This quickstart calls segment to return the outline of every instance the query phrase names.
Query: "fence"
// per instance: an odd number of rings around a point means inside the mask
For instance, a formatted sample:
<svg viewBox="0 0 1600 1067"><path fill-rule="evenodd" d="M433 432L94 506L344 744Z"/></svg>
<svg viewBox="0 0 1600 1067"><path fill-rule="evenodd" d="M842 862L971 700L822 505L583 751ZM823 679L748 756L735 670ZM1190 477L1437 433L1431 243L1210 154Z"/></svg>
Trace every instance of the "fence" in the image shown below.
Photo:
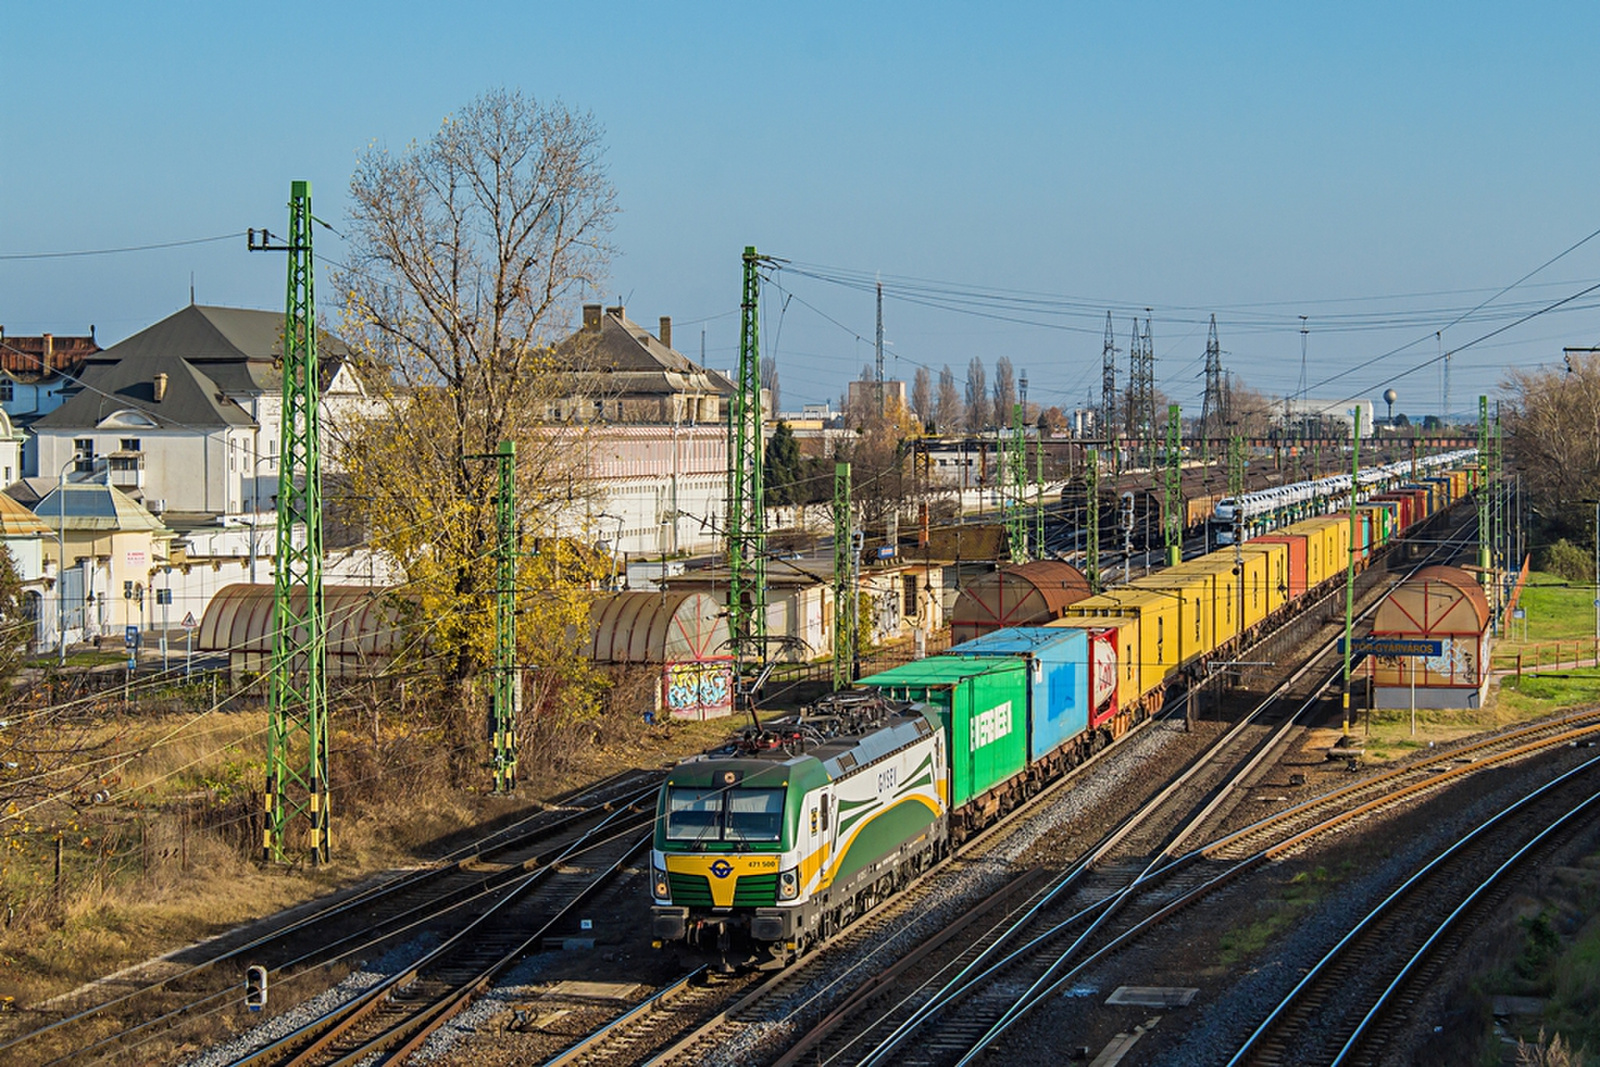
<svg viewBox="0 0 1600 1067"><path fill-rule="evenodd" d="M1539 642L1523 646L1517 650L1490 653L1490 665L1492 672L1513 673L1520 679L1524 674L1537 674L1543 671L1600 665L1600 638L1589 637L1580 639Z"/></svg>
<svg viewBox="0 0 1600 1067"><path fill-rule="evenodd" d="M861 655L858 677L863 677L891 669L917 659L915 641L908 639L883 646L869 654ZM787 664L776 667L770 678L772 683L832 681L833 669L831 658L803 664ZM946 651L950 646L950 633L948 629L927 636L924 656L930 656Z"/></svg>

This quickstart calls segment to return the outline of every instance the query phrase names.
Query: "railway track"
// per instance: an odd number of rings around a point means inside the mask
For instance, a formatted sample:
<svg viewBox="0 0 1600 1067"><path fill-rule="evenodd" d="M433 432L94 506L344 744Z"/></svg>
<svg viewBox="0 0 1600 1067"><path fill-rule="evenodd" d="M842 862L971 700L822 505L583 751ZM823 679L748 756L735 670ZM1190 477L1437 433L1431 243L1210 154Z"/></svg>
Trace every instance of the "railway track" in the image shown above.
<svg viewBox="0 0 1600 1067"><path fill-rule="evenodd" d="M1194 761L1187 773L1171 785L1143 817L1130 820L1122 831L1105 841L1090 861L1082 861L1062 878L1046 886L1041 872L1033 871L1003 887L986 906L971 912L955 928L966 929L975 919L997 908L1004 916L1037 909L1040 899L1065 898L1068 889L1088 880L1091 871L1105 882L1105 894L1152 879L1182 842L1194 836L1244 780L1284 742L1296 717L1287 715L1274 729L1266 717L1288 694L1297 696L1301 713L1311 706L1327 679L1313 676L1315 656L1257 707L1250 720L1235 727L1214 749L1211 758ZM627 1048L607 1051L610 1037L604 1028L552 1062L694 1062L719 1049L736 1031L772 1018L771 1005L800 1001L804 1008L837 996L846 983L859 979L854 970L827 981L810 972L827 970L812 960L706 1010L707 1020L661 1052L640 1056L641 1042L630 1032ZM867 1000L881 997L883 985L910 969L913 973L899 981L924 989L927 957L948 944L955 932L947 929L857 989L846 1009L833 1012L828 1030ZM973 957L987 958L999 936L988 928L962 946L947 949L961 959L959 969L969 966ZM805 1037L782 1062L822 1062L829 1056ZM1160 875L1173 883L1173 892L1185 890L1183 864ZM672 1027L683 1029L683 1012L673 1012ZM818 991L796 998L795 989L820 986ZM1076 890L1093 899L1101 899L1091 887ZM1236 768L1234 777L1229 781L1219 768ZM636 1019L630 1028L660 1024ZM914 904L914 893L900 898Z"/></svg>
<svg viewBox="0 0 1600 1067"><path fill-rule="evenodd" d="M31 1011L56 1017L0 1040L0 1058L43 1064L112 1062L131 1052L160 1058L160 1046L183 1040L187 1030L235 1007L247 966L268 966L275 1003L310 995L337 978L331 969L354 959L371 955L433 923L465 925L473 906L530 871L541 870L619 811L652 812L659 773L629 771L598 782L447 855L432 866L400 874L324 905L301 909L290 921L241 940L192 949L97 985L71 1000L58 999Z"/></svg>
<svg viewBox="0 0 1600 1067"><path fill-rule="evenodd" d="M1437 982L1477 916L1492 910L1509 893L1508 876L1534 864L1567 839L1584 829L1600 799L1595 788L1600 771L1600 756L1531 791L1482 822L1475 830L1445 849L1372 909L1313 967L1234 1053L1228 1066L1316 1063L1377 1064L1387 1043L1408 1020L1408 1012L1431 983ZM1440 916L1443 920L1419 924L1418 916Z"/></svg>
<svg viewBox="0 0 1600 1067"><path fill-rule="evenodd" d="M287 1064L354 1064L377 1052L401 1059L417 1048L435 1029L456 1014L597 895L649 843L654 814L651 810L621 809L547 865L521 874L495 891L494 897L472 921L412 964L270 1044L234 1061L238 1065Z"/></svg>

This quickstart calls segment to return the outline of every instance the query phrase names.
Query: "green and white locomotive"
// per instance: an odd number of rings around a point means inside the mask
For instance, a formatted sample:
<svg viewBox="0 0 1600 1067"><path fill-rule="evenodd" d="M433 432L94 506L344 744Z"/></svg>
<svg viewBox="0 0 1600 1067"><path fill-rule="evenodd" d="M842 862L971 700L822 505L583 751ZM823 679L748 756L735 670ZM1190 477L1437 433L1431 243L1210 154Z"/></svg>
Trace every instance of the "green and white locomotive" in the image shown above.
<svg viewBox="0 0 1600 1067"><path fill-rule="evenodd" d="M872 692L841 693L795 718L751 730L724 748L686 760L672 770L660 794L652 854L653 934L657 943L685 943L723 955L738 954L759 965L784 965L946 856L949 788L944 731L934 710L897 703Z"/></svg>

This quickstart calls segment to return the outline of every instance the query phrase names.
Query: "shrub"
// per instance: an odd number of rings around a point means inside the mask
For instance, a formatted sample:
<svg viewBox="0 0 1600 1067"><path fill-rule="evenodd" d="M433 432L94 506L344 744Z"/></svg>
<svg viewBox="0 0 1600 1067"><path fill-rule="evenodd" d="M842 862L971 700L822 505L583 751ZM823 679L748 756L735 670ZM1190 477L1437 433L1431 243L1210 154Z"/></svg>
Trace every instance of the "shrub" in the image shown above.
<svg viewBox="0 0 1600 1067"><path fill-rule="evenodd" d="M1589 583L1594 581L1593 556L1589 551L1563 538L1544 548L1538 568L1558 575L1570 582L1579 583Z"/></svg>

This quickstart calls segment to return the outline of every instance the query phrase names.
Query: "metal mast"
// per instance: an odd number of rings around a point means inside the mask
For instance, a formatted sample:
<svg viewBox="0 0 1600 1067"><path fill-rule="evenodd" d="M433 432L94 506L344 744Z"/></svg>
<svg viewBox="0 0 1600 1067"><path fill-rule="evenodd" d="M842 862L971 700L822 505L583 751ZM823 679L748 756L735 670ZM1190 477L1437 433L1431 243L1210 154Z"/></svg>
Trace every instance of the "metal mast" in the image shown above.
<svg viewBox="0 0 1600 1067"><path fill-rule="evenodd" d="M515 604L517 572L517 549L515 493L515 442L502 440L495 455L498 486L495 500L497 539L496 638L494 661L492 760L495 793L510 793L515 789L517 777L517 712L520 701L519 675L516 662L517 633Z"/></svg>
<svg viewBox="0 0 1600 1067"><path fill-rule="evenodd" d="M1113 440L1117 431L1117 419L1116 360L1117 350L1114 343L1112 315L1108 309L1107 316L1102 365L1102 382L1101 415L1103 426L1100 435L1108 441Z"/></svg>
<svg viewBox="0 0 1600 1067"><path fill-rule="evenodd" d="M728 428L730 479L728 522L729 612L736 678L742 678L747 663L765 659L766 603L762 419L759 367L759 266L769 258L759 255L752 245L743 251L743 285L740 360L735 392L730 399Z"/></svg>
<svg viewBox="0 0 1600 1067"><path fill-rule="evenodd" d="M883 292L881 282L876 282L876 324L875 345L876 367L876 392L877 412L880 419L886 414L884 388L884 333L883 310Z"/></svg>
<svg viewBox="0 0 1600 1067"><path fill-rule="evenodd" d="M1035 446L1034 493L1035 498L1034 521L1034 542L1035 552L1040 558L1044 558L1045 527L1043 443L1042 436Z"/></svg>
<svg viewBox="0 0 1600 1067"><path fill-rule="evenodd" d="M1179 513L1182 507L1180 454L1181 450L1181 418L1180 405L1174 403L1168 405L1165 488L1163 499L1163 521L1168 561L1168 566L1175 566L1182 561L1182 537L1183 523Z"/></svg>
<svg viewBox="0 0 1600 1067"><path fill-rule="evenodd" d="M1155 430L1153 351L1148 317L1142 334L1137 319L1134 320L1130 348L1130 377L1127 419L1128 433L1134 448L1143 447L1152 454Z"/></svg>
<svg viewBox="0 0 1600 1067"><path fill-rule="evenodd" d="M1010 481L1010 494L1004 496L1007 504L1006 521L1012 563L1028 562L1029 557L1027 516L1025 512L1026 448L1023 427L1023 410L1021 404L1013 404L1008 446L1002 462L1003 482Z"/></svg>
<svg viewBox="0 0 1600 1067"><path fill-rule="evenodd" d="M1209 441L1215 437L1220 438L1223 419L1223 391L1219 344L1214 313L1210 319L1205 355L1204 382L1204 395L1200 431L1202 441L1203 459L1209 463Z"/></svg>
<svg viewBox="0 0 1600 1067"><path fill-rule="evenodd" d="M263 851L266 861L284 861L302 853L317 865L330 859L326 661L326 620L322 575L323 550L319 418L319 386L309 181L291 183L286 314L282 351L282 425L280 442L272 654L268 691L269 713ZM296 527L304 531L297 544Z"/></svg>
<svg viewBox="0 0 1600 1067"><path fill-rule="evenodd" d="M1350 559L1347 568L1345 587L1345 611L1342 673L1342 730L1347 736L1352 726L1351 691L1354 607L1354 587L1357 559L1361 551L1356 508L1359 502L1359 448L1361 437L1360 408L1358 404L1353 410L1352 437L1352 457L1349 514Z"/></svg>
<svg viewBox="0 0 1600 1067"><path fill-rule="evenodd" d="M1490 489L1492 474L1490 462L1490 436L1487 395L1479 395L1479 425L1478 464L1481 474L1482 489L1478 499L1478 544L1477 559L1480 581L1492 605L1493 593L1491 570L1491 545Z"/></svg>
<svg viewBox="0 0 1600 1067"><path fill-rule="evenodd" d="M1097 450L1091 448L1087 450L1085 468L1085 498L1087 514L1087 539L1084 571L1092 593L1098 595L1101 591L1101 579L1099 567L1100 548L1099 481L1099 459Z"/></svg>
<svg viewBox="0 0 1600 1067"><path fill-rule="evenodd" d="M854 661L857 645L858 613L858 598L854 580L854 532L851 501L851 464L837 461L835 468L833 516L834 546L834 610L832 682L835 692L847 687L854 681Z"/></svg>

